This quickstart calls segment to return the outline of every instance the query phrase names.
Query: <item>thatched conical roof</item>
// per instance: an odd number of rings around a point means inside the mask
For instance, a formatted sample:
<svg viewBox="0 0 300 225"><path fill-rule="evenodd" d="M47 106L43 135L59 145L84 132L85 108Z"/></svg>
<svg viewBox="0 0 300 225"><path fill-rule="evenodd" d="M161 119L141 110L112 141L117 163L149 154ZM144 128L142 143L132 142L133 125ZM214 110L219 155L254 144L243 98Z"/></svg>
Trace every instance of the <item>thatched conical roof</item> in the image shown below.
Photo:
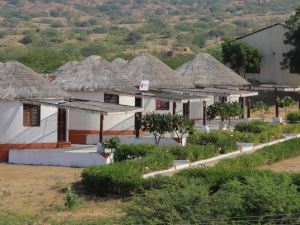
<svg viewBox="0 0 300 225"><path fill-rule="evenodd" d="M57 87L53 85L39 74L35 72L29 68L20 63L15 61L4 63L0 63L0 99L8 100L13 99L57 99L61 99L69 97L67 93Z"/></svg>
<svg viewBox="0 0 300 225"><path fill-rule="evenodd" d="M134 78L134 85L139 85L140 81L145 80L149 80L150 84L150 87L157 88L189 88L194 86L189 80L182 77L174 70L155 57L147 53L142 53L130 61L122 68L123 72Z"/></svg>
<svg viewBox="0 0 300 225"><path fill-rule="evenodd" d="M71 67L68 65L64 67L66 69L57 71L53 74L57 77L52 83L56 85L64 90L69 91L98 91L119 88L126 86L130 86L132 82L126 74L120 72L119 68L114 67L106 60L99 56L90 56L82 61L77 63Z"/></svg>
<svg viewBox="0 0 300 225"><path fill-rule="evenodd" d="M70 61L68 62L62 66L57 69L56 74L61 74L65 71L72 69L78 62L76 61Z"/></svg>
<svg viewBox="0 0 300 225"><path fill-rule="evenodd" d="M217 60L209 54L205 53L200 53L193 59L183 65L177 69L178 73L192 81L195 87L207 87L212 86L210 87L225 86L235 86L240 87L250 84L246 80L237 74L229 68Z"/></svg>
<svg viewBox="0 0 300 225"><path fill-rule="evenodd" d="M114 59L111 63L111 65L114 67L120 68L124 66L128 63L128 61L121 58L118 58Z"/></svg>

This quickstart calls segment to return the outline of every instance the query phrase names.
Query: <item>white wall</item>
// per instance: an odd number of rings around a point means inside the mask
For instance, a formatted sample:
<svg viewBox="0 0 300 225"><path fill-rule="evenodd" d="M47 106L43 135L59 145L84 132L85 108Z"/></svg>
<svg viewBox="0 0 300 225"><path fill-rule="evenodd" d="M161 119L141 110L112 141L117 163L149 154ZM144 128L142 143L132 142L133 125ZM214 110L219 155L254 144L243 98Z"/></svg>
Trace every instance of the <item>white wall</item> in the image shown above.
<svg viewBox="0 0 300 225"><path fill-rule="evenodd" d="M284 33L287 31L285 27L281 25L277 25L272 27L243 38L239 40L246 42L252 46L259 49L263 56L261 69L259 74L246 74L246 78L249 79L258 81L262 83L274 83L284 85L300 85L300 74L291 74L289 69L282 70L280 63L283 61L283 53L287 53L292 47L283 43L285 38Z"/></svg>
<svg viewBox="0 0 300 225"><path fill-rule="evenodd" d="M0 113L1 117L0 122L0 144L17 144L40 143L57 143L57 107L41 105L41 126L37 127L23 127L23 103L16 101L0 101Z"/></svg>
<svg viewBox="0 0 300 225"><path fill-rule="evenodd" d="M70 120L69 130L87 130L100 131L100 114L96 113L85 112L81 110L70 110L69 116ZM129 130L134 130L134 114L116 115L104 116L104 131ZM104 102L104 94L100 92L68 92L73 96L77 98L87 100ZM119 104L134 106L135 104L135 98L131 96L120 95L119 100Z"/></svg>
<svg viewBox="0 0 300 225"><path fill-rule="evenodd" d="M76 167L85 167L93 165L105 165L111 163L111 158L106 159L101 155L95 151L96 152L84 152L52 150L9 150L9 163L13 164L36 165L53 166Z"/></svg>

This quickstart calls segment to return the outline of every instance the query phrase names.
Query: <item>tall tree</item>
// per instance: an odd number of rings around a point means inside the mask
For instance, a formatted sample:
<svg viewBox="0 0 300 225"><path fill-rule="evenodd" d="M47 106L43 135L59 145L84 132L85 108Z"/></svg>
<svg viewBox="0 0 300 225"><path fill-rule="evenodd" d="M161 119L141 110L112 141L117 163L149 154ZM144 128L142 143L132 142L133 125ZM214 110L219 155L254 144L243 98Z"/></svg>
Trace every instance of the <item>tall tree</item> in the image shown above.
<svg viewBox="0 0 300 225"><path fill-rule="evenodd" d="M286 25L288 30L285 34L285 38L286 38L284 42L286 44L292 45L293 47L289 52L285 53L284 54L284 59L282 63L282 67L285 68L291 68L291 72L300 73L300 62L299 64L300 56L300 7L296 9L296 13L289 18L286 22Z"/></svg>
<svg viewBox="0 0 300 225"><path fill-rule="evenodd" d="M223 62L231 67L231 69L240 74L242 70L246 71L249 70L253 71L254 70L259 70L261 64L262 56L258 49L252 47L246 43L235 40L231 40L227 39L222 44L222 46ZM245 71L244 74L245 76Z"/></svg>

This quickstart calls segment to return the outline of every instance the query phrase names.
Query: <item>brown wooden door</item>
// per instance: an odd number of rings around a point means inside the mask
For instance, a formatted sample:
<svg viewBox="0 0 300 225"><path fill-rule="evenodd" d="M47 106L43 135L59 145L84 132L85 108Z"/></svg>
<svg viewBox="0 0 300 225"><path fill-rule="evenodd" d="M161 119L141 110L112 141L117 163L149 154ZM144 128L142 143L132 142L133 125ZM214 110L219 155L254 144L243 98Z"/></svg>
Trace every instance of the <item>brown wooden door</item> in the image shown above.
<svg viewBox="0 0 300 225"><path fill-rule="evenodd" d="M58 109L58 142L65 142L66 140L66 110L64 109Z"/></svg>
<svg viewBox="0 0 300 225"><path fill-rule="evenodd" d="M190 118L190 102L186 102L188 103L183 103L183 116L188 117L186 118Z"/></svg>

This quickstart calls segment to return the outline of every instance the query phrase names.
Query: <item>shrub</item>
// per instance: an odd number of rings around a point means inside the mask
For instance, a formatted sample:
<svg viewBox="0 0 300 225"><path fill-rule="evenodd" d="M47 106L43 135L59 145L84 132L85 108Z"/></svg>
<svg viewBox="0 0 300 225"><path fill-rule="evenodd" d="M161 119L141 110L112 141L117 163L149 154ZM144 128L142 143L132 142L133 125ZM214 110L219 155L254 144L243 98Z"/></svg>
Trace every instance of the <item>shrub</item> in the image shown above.
<svg viewBox="0 0 300 225"><path fill-rule="evenodd" d="M300 153L300 149L299 147L300 143L300 139L295 139L287 140L285 142L270 146L268 146L250 155L245 155L238 157L234 159L229 159L223 160L216 165L216 167L224 169L234 169L238 170L243 169L253 169L261 165L269 164L288 158L298 156Z"/></svg>
<svg viewBox="0 0 300 225"><path fill-rule="evenodd" d="M146 153L146 155L143 159L137 160L129 160L121 162L103 166L92 166L85 169L82 174L82 181L87 190L90 192L102 195L111 194L117 194L126 195L131 194L141 189L142 185L142 174L158 170L167 169L173 164L174 158L171 154L166 151L150 151L150 154Z"/></svg>
<svg viewBox="0 0 300 225"><path fill-rule="evenodd" d="M257 120L253 120L255 121L246 122L242 122L236 125L234 134L234 138L238 141L258 144L259 143L266 143L273 140L280 139L282 136L282 132L279 126L271 125L265 122Z"/></svg>
<svg viewBox="0 0 300 225"><path fill-rule="evenodd" d="M174 156L167 152L159 151L161 152L156 152L149 155L143 159L142 158L141 163L143 168L143 172L145 173L159 170L166 169L171 167L174 160Z"/></svg>
<svg viewBox="0 0 300 225"><path fill-rule="evenodd" d="M92 166L85 169L82 174L82 181L86 189L90 192L102 195L111 194L130 194L136 190L141 187L142 179L142 172L140 168L136 167L136 163L126 162L121 163L117 163L103 166Z"/></svg>
<svg viewBox="0 0 300 225"><path fill-rule="evenodd" d="M287 114L287 119L288 123L299 123L300 121L300 111L296 111L298 112L291 112Z"/></svg>
<svg viewBox="0 0 300 225"><path fill-rule="evenodd" d="M114 153L114 161L117 162L123 161L131 159L135 159L139 158L144 157L154 151L158 149L158 148L156 145L152 144L139 144L129 145L123 144L119 146L119 147Z"/></svg>
<svg viewBox="0 0 300 225"><path fill-rule="evenodd" d="M169 152L174 156L176 160L186 160L195 161L203 159L205 159L213 157L217 154L217 148L213 145L209 144L204 146L205 145L192 145L188 144L188 145L183 147L179 146L175 146L169 147Z"/></svg>
<svg viewBox="0 0 300 225"><path fill-rule="evenodd" d="M232 137L230 132L224 131L210 131L212 132L206 134L197 132L195 132L187 138L187 143L192 144L212 145L213 145L217 148L221 148L222 149L224 153L232 151L237 149L237 146L234 138Z"/></svg>
<svg viewBox="0 0 300 225"><path fill-rule="evenodd" d="M243 122L239 123L235 126L235 130L238 131L242 132L257 133L261 133L265 131L267 131L269 124L265 122L258 120L254 120L252 121Z"/></svg>
<svg viewBox="0 0 300 225"><path fill-rule="evenodd" d="M66 193L64 198L65 202L65 206L69 208L70 209L71 209L75 208L79 206L80 202L79 196L77 194L73 189L71 186L69 186Z"/></svg>
<svg viewBox="0 0 300 225"><path fill-rule="evenodd" d="M295 134L296 133L300 133L300 124L284 124L286 125L282 125L281 128L281 129L283 133L287 133L291 134L291 133Z"/></svg>
<svg viewBox="0 0 300 225"><path fill-rule="evenodd" d="M253 224L254 220L257 220L259 224L265 224L282 223L293 224L293 215L299 213L300 197L297 191L297 186L293 184L293 180L286 174L278 174L267 171L236 171L228 174L221 171L217 175L212 172L205 177L189 177L177 176L174 178L169 178L157 177L148 182L149 191L142 195L138 195L133 198L133 203L126 208L127 216L123 224L191 224L195 223L204 224L240 224L242 217L245 224ZM270 216L266 217L259 215L277 215L284 212L286 216L282 217L274 217ZM202 171L204 174L211 170L194 169L193 171ZM152 188L158 185L158 189Z"/></svg>

